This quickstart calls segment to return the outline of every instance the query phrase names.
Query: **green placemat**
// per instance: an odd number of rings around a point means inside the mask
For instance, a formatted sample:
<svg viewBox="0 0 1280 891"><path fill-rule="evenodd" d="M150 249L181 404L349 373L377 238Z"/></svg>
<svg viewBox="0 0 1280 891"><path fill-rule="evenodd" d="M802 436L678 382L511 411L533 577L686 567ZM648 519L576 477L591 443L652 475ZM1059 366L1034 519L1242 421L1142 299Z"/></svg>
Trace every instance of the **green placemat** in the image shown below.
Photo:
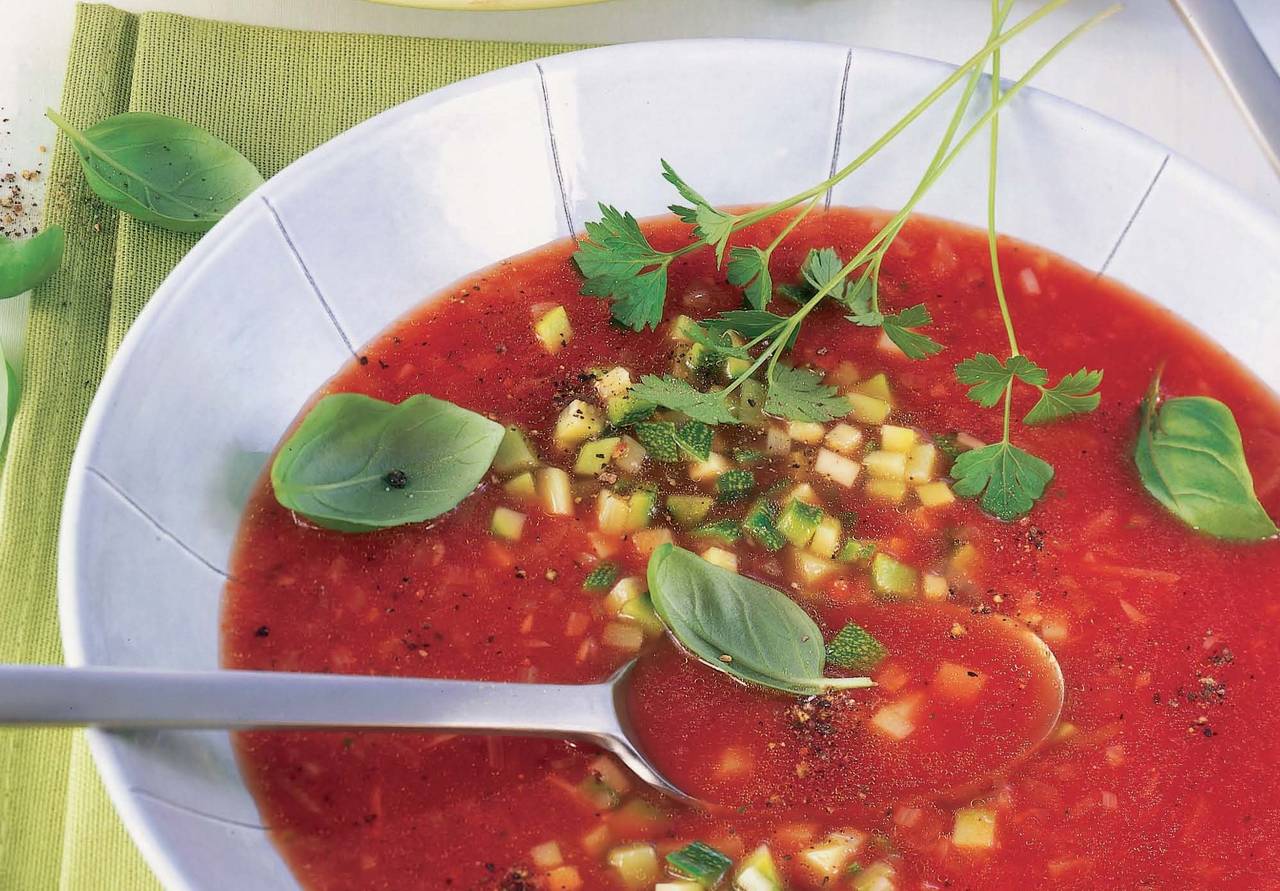
<svg viewBox="0 0 1280 891"><path fill-rule="evenodd" d="M198 20L170 14L131 15L101 4L78 6L61 113L82 128L110 115L133 109L174 115L202 126L238 148L268 177L311 148L368 117L421 93L484 71L575 48L567 45L507 44L277 30ZM87 408L107 361L149 296L196 239L140 225L105 208L87 191L70 147L60 138L49 174L45 222L63 224L68 234L64 268L34 294L27 334L24 390L0 484L0 662L56 662L62 659L56 621L55 558L58 517L72 452ZM28 891L55 889L130 891L157 887L108 802L81 736L67 731L0 732L0 889Z"/></svg>

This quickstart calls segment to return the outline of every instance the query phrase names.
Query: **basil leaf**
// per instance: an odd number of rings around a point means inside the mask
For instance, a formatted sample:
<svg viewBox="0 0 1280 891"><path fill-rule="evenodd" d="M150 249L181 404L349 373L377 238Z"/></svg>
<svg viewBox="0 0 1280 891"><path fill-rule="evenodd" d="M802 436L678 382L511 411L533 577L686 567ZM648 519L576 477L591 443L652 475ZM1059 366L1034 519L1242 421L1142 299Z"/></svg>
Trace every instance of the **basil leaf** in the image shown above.
<svg viewBox="0 0 1280 891"><path fill-rule="evenodd" d="M65 246L65 235L61 226L52 226L29 238L15 241L0 235L0 300L11 298L32 289L47 280L60 266Z"/></svg>
<svg viewBox="0 0 1280 891"><path fill-rule="evenodd" d="M504 434L503 426L478 414L427 395L416 395L396 405L353 392L326 396L313 407L276 456L270 474L278 503L323 527L341 531L360 532L424 521L448 512L473 491L488 470Z"/></svg>
<svg viewBox="0 0 1280 891"><path fill-rule="evenodd" d="M710 563L689 551L666 543L654 551L648 563L649 592L658 615L681 644L713 668L750 683L798 695L812 695L828 689L871 686L868 678L823 678L826 652L820 629L802 608L781 592Z"/></svg>
<svg viewBox="0 0 1280 891"><path fill-rule="evenodd" d="M54 111L48 109L47 116L65 133L79 156L88 185L105 203L142 221L176 232L206 232L263 182L262 176L244 156L215 136L182 120L153 113L129 112L109 117L80 132Z"/></svg>
<svg viewBox="0 0 1280 891"><path fill-rule="evenodd" d="M1168 510L1191 527L1218 538L1240 540L1261 540L1278 534L1277 526L1257 500L1237 424L1228 406L1210 397L1179 397L1160 402L1158 373L1142 404L1142 417L1134 457L1144 487Z"/></svg>

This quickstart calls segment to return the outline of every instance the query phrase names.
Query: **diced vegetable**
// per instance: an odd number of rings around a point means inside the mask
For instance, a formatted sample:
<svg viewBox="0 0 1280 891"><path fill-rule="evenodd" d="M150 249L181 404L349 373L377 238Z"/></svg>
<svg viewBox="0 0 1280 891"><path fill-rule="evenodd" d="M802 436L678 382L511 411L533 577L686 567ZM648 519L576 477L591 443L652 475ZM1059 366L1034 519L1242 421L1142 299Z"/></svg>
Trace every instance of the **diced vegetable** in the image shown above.
<svg viewBox="0 0 1280 891"><path fill-rule="evenodd" d="M814 444L821 442L826 432L825 428L821 423L800 421L790 421L788 425L787 432L792 440L808 444Z"/></svg>
<svg viewBox="0 0 1280 891"><path fill-rule="evenodd" d="M695 373L707 375L714 374L721 364L722 359L721 355L702 343L693 343L683 350L683 363L686 368Z"/></svg>
<svg viewBox="0 0 1280 891"><path fill-rule="evenodd" d="M871 725L895 740L903 739L913 733L916 726L915 721L922 698L920 694L913 694L877 709L871 720Z"/></svg>
<svg viewBox="0 0 1280 891"><path fill-rule="evenodd" d="M902 600L915 598L919 582L919 571L897 560L885 552L877 552L872 560L871 574L873 587L880 598L886 600Z"/></svg>
<svg viewBox="0 0 1280 891"><path fill-rule="evenodd" d="M742 521L741 527L748 535L768 550L773 551L781 549L787 543L785 538L778 530L774 521L780 509L776 504L766 499L758 499Z"/></svg>
<svg viewBox="0 0 1280 891"><path fill-rule="evenodd" d="M920 484L929 482L936 473L937 461L937 448L931 443L918 443L911 448L906 464L906 475L909 482Z"/></svg>
<svg viewBox="0 0 1280 891"><path fill-rule="evenodd" d="M615 833L621 837L633 839L642 839L655 837L663 834L670 824L669 815L642 798L633 798L628 801L616 812L610 816L610 823Z"/></svg>
<svg viewBox="0 0 1280 891"><path fill-rule="evenodd" d="M943 601L948 599L950 595L950 586L945 577L937 574L925 574L922 583L923 594L925 599L933 601Z"/></svg>
<svg viewBox="0 0 1280 891"><path fill-rule="evenodd" d="M891 406L889 402L857 392L847 393L846 397L851 407L851 413L854 418L866 424L882 424L890 414Z"/></svg>
<svg viewBox="0 0 1280 891"><path fill-rule="evenodd" d="M617 437L608 437L584 443L578 454L574 469L577 475L590 477L599 475L609 463L621 439Z"/></svg>
<svg viewBox="0 0 1280 891"><path fill-rule="evenodd" d="M632 385L631 375L628 369L618 366L603 374L598 376L595 382L595 389L601 400L607 402L614 397L623 396L628 393Z"/></svg>
<svg viewBox="0 0 1280 891"><path fill-rule="evenodd" d="M776 522L777 529L790 543L798 548L803 548L810 542L824 516L823 509L793 498L782 511Z"/></svg>
<svg viewBox="0 0 1280 891"><path fill-rule="evenodd" d="M563 865L550 871L547 876L547 891L579 891L585 886L577 867L570 865Z"/></svg>
<svg viewBox="0 0 1280 891"><path fill-rule="evenodd" d="M775 864L767 845L761 845L742 862L734 876L733 885L734 891L782 891L782 884Z"/></svg>
<svg viewBox="0 0 1280 891"><path fill-rule="evenodd" d="M996 811L986 808L969 807L957 809L952 835L952 844L959 847L976 848L992 848L995 842Z"/></svg>
<svg viewBox="0 0 1280 891"><path fill-rule="evenodd" d="M817 556L829 559L835 558L836 554L840 551L843 530L839 520L831 516L824 516L815 531L808 545L809 550Z"/></svg>
<svg viewBox="0 0 1280 891"><path fill-rule="evenodd" d="M602 855L608 847L612 839L612 834L608 825L600 824L583 835L581 841L582 847L588 854L598 857Z"/></svg>
<svg viewBox="0 0 1280 891"><path fill-rule="evenodd" d="M747 379L738 387L737 418L742 424L750 426L762 426L767 420L763 410L767 394L762 382L752 379ZM730 363L737 361L730 359Z"/></svg>
<svg viewBox="0 0 1280 891"><path fill-rule="evenodd" d="M736 522L728 518L698 527L693 532L694 536L716 539L726 544L733 544L741 537L741 530Z"/></svg>
<svg viewBox="0 0 1280 891"><path fill-rule="evenodd" d="M863 563L872 559L876 552L876 544L861 541L855 538L850 538L843 545L837 555L836 559L841 562L850 563Z"/></svg>
<svg viewBox="0 0 1280 891"><path fill-rule="evenodd" d="M804 583L812 584L817 582L834 572L838 568L836 564L829 560L817 556L807 551L795 549L791 551L792 562L796 573Z"/></svg>
<svg viewBox="0 0 1280 891"><path fill-rule="evenodd" d="M653 891L701 891L705 887L698 882L681 880L676 881L662 882L655 885Z"/></svg>
<svg viewBox="0 0 1280 891"><path fill-rule="evenodd" d="M690 465L688 473L691 480L698 482L717 479L722 474L730 469L729 462L720 454L713 452L709 454L707 460Z"/></svg>
<svg viewBox="0 0 1280 891"><path fill-rule="evenodd" d="M567 451L581 443L599 435L604 430L604 421L599 410L594 406L581 400L575 399L563 410L557 420L553 436L556 446L563 451Z"/></svg>
<svg viewBox="0 0 1280 891"><path fill-rule="evenodd" d="M647 589L646 579L636 576L631 576L620 579L609 592L604 601L604 607L609 613L618 614L627 603L645 593Z"/></svg>
<svg viewBox="0 0 1280 891"><path fill-rule="evenodd" d="M963 704L971 704L976 701L986 682L985 675L954 662L944 661L939 665L931 684L931 691L937 696Z"/></svg>
<svg viewBox="0 0 1280 891"><path fill-rule="evenodd" d="M563 306L557 306L537 319L534 325L534 331L539 340L547 351L552 354L556 354L572 340L573 332L566 311Z"/></svg>
<svg viewBox="0 0 1280 891"><path fill-rule="evenodd" d="M723 368L723 377L726 382L731 382L746 373L750 367L752 360L733 357L728 357ZM746 345L746 339L735 331L727 331L727 337L731 346L740 347Z"/></svg>
<svg viewBox="0 0 1280 891"><path fill-rule="evenodd" d="M708 425L698 421L688 421L677 428L675 433L677 445L692 458L698 461L706 461L710 458L713 435L713 431Z"/></svg>
<svg viewBox="0 0 1280 891"><path fill-rule="evenodd" d="M496 508L492 516L490 528L491 533L501 538L516 541L520 539L526 520L525 514L501 506Z"/></svg>
<svg viewBox="0 0 1280 891"><path fill-rule="evenodd" d="M616 622L611 622L606 625L601 633L601 640L604 645L631 652L639 651L644 643L644 630L638 626Z"/></svg>
<svg viewBox="0 0 1280 891"><path fill-rule="evenodd" d="M628 499L609 490L601 490L597 497L597 520L600 531L612 535L619 535L628 531L631 505Z"/></svg>
<svg viewBox="0 0 1280 891"><path fill-rule="evenodd" d="M550 869L562 864L563 858L559 844L555 841L549 841L531 848L530 857L535 866L542 869Z"/></svg>
<svg viewBox="0 0 1280 891"><path fill-rule="evenodd" d="M822 885L836 882L845 871L864 845L866 836L862 832L851 831L831 834L823 841L800 852L797 859L813 880Z"/></svg>
<svg viewBox="0 0 1280 891"><path fill-rule="evenodd" d="M694 327L697 323L692 319L685 315L681 314L671 320L669 332L669 338L674 342L679 343L690 344L694 342L691 336L687 333L690 328Z"/></svg>
<svg viewBox="0 0 1280 891"><path fill-rule="evenodd" d="M734 448L733 453L733 458L735 462L742 464L756 464L766 460L769 456L766 452L755 449Z"/></svg>
<svg viewBox="0 0 1280 891"><path fill-rule="evenodd" d="M535 496L536 489L533 474L525 471L507 481L503 486L504 492L511 497L523 500L532 500Z"/></svg>
<svg viewBox="0 0 1280 891"><path fill-rule="evenodd" d="M572 516L574 512L574 505L570 477L563 469L552 467L543 467L536 473L537 493L547 513L554 515Z"/></svg>
<svg viewBox="0 0 1280 891"><path fill-rule="evenodd" d="M885 647L874 637L856 624L848 623L838 632L826 646L827 662L856 673L866 673L871 671L888 655Z"/></svg>
<svg viewBox="0 0 1280 891"><path fill-rule="evenodd" d="M717 478L715 485L717 499L722 502L734 502L744 499L749 496L755 487L755 476L750 470L728 470Z"/></svg>
<svg viewBox="0 0 1280 891"><path fill-rule="evenodd" d="M621 803L620 793L599 777L593 774L589 774L577 785L577 790L591 807L596 810L611 810L617 808Z"/></svg>
<svg viewBox="0 0 1280 891"><path fill-rule="evenodd" d="M656 637L662 634L665 627L653 607L650 597L645 593L626 602L618 612L618 615L636 622L646 636Z"/></svg>
<svg viewBox="0 0 1280 891"><path fill-rule="evenodd" d="M891 503L899 503L905 498L907 491L907 486L904 481L878 478L869 479L864 490L867 496L874 499Z"/></svg>
<svg viewBox="0 0 1280 891"><path fill-rule="evenodd" d="M640 843L614 848L609 852L607 860L625 886L636 891L648 891L660 877L660 869L655 849L652 845Z"/></svg>
<svg viewBox="0 0 1280 891"><path fill-rule="evenodd" d="M674 423L667 421L637 423L634 427L635 436L655 460L666 463L674 462L680 460L680 450L676 437L676 428Z"/></svg>
<svg viewBox="0 0 1280 891"><path fill-rule="evenodd" d="M851 454L858 449L862 442L862 432L857 428L845 423L840 423L831 428L824 438L824 442L828 448L845 455Z"/></svg>
<svg viewBox="0 0 1280 891"><path fill-rule="evenodd" d="M901 481L906 479L906 455L900 452L887 451L882 449L868 453L863 458L862 463L871 475L878 478Z"/></svg>
<svg viewBox="0 0 1280 891"><path fill-rule="evenodd" d="M894 878L895 872L891 864L883 861L879 861L859 871L853 879L852 891L895 891L896 885Z"/></svg>
<svg viewBox="0 0 1280 891"><path fill-rule="evenodd" d="M854 392L872 397L888 403L892 403L892 393L887 377L884 373L878 373L872 377L860 382L853 387Z"/></svg>
<svg viewBox="0 0 1280 891"><path fill-rule="evenodd" d="M956 499L949 485L942 481L935 481L915 487L916 494L921 504L926 507L940 507L953 503Z"/></svg>
<svg viewBox="0 0 1280 891"><path fill-rule="evenodd" d="M505 475L535 468L540 463L532 446L522 432L516 426L509 426L506 431L493 460L491 467L493 471L501 475Z"/></svg>
<svg viewBox="0 0 1280 891"><path fill-rule="evenodd" d="M614 458L614 463L617 468L625 473L634 474L639 472L648 453L641 444L630 436L625 434L620 437L620 442Z"/></svg>
<svg viewBox="0 0 1280 891"><path fill-rule="evenodd" d="M670 853L665 858L669 868L675 875L691 879L704 888L714 888L732 866L732 860L716 849L699 841L695 841L685 847Z"/></svg>
<svg viewBox="0 0 1280 891"><path fill-rule="evenodd" d="M619 575L619 568L614 564L606 562L600 562L585 577L582 586L584 590L593 592L608 591L616 582Z"/></svg>
<svg viewBox="0 0 1280 891"><path fill-rule="evenodd" d="M629 510L627 524L628 530L637 530L647 527L655 514L658 500L658 492L650 487L635 490L629 497Z"/></svg>
<svg viewBox="0 0 1280 891"><path fill-rule="evenodd" d="M610 424L616 427L626 426L647 420L654 413L656 406L652 403L641 400L627 393L609 396L605 401L606 416Z"/></svg>
<svg viewBox="0 0 1280 891"><path fill-rule="evenodd" d="M653 528L636 531L631 536L631 542L637 552L642 556L648 557L661 545L673 542L674 538L671 530L664 528Z"/></svg>
<svg viewBox="0 0 1280 891"><path fill-rule="evenodd" d="M818 500L817 495L812 486L807 482L801 482L792 489L789 495L789 499L797 500L809 505L818 505Z"/></svg>
<svg viewBox="0 0 1280 891"><path fill-rule="evenodd" d="M914 448L918 441L918 434L914 429L901 426L885 424L880 427L880 438L881 448L886 451L908 453Z"/></svg>
<svg viewBox="0 0 1280 891"><path fill-rule="evenodd" d="M775 426L771 426L766 433L766 451L774 455L787 455L791 450L791 438L785 429Z"/></svg>
<svg viewBox="0 0 1280 891"><path fill-rule="evenodd" d="M814 472L846 487L852 487L858 476L862 466L856 461L825 448L821 448L818 452L813 468Z"/></svg>
<svg viewBox="0 0 1280 891"><path fill-rule="evenodd" d="M732 572L737 572L738 568L738 561L736 555L732 552L716 547L711 547L702 552L701 557L708 562Z"/></svg>
<svg viewBox="0 0 1280 891"><path fill-rule="evenodd" d="M706 516L714 504L714 499L709 496L673 494L666 497L666 509L676 523L682 526L690 526L700 523Z"/></svg>

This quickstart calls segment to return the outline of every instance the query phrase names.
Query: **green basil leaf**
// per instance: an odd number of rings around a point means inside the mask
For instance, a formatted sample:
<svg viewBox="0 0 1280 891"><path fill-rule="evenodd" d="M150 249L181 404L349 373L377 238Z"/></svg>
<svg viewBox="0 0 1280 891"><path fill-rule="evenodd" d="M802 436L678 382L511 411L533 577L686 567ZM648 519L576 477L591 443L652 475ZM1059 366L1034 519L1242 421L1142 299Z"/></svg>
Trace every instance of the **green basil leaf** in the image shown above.
<svg viewBox="0 0 1280 891"><path fill-rule="evenodd" d="M1179 397L1160 402L1158 373L1143 402L1135 461L1145 488L1169 511L1190 526L1217 538L1240 540L1258 540L1277 535L1277 527L1257 499L1237 423L1227 405L1209 397Z"/></svg>
<svg viewBox="0 0 1280 891"><path fill-rule="evenodd" d="M490 467L505 432L503 426L478 414L427 395L416 395L396 405L353 392L326 396L313 407L276 456L271 469L272 488L279 503L323 527L341 531L360 532L424 521L448 512L473 491Z"/></svg>
<svg viewBox="0 0 1280 891"><path fill-rule="evenodd" d="M89 187L107 204L142 221L176 232L206 232L264 180L261 175L243 155L215 136L182 120L146 112L129 112L109 117L80 132L54 111L48 109L47 116L64 132L77 152Z"/></svg>
<svg viewBox="0 0 1280 891"><path fill-rule="evenodd" d="M821 631L807 613L783 593L706 561L691 552L666 543L654 551L647 566L649 590L656 612L681 644L713 668L750 683L798 695L812 695L828 689L871 686L868 678L823 678L826 655Z"/></svg>
<svg viewBox="0 0 1280 891"><path fill-rule="evenodd" d="M38 234L23 240L10 240L0 234L0 300L11 298L32 289L47 280L60 266L65 246L65 235L61 226L51 226Z"/></svg>

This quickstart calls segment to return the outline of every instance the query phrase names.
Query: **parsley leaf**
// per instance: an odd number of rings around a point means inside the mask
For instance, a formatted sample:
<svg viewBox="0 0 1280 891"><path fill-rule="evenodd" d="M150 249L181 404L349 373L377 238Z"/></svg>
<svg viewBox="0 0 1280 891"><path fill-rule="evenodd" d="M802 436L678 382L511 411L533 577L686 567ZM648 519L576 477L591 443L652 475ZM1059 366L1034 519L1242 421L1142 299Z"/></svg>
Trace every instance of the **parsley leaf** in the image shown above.
<svg viewBox="0 0 1280 891"><path fill-rule="evenodd" d="M773 290L772 277L769 268L769 255L765 250L758 247L733 247L730 252L730 260L727 267L727 278L730 284L743 288L748 304L757 310L763 310L771 298Z"/></svg>
<svg viewBox="0 0 1280 891"><path fill-rule="evenodd" d="M750 353L743 347L735 346L730 342L724 331L712 329L709 325L705 327L700 324L695 323L683 327L683 335L722 356L741 359L751 359Z"/></svg>
<svg viewBox="0 0 1280 891"><path fill-rule="evenodd" d="M769 383L765 406L765 411L778 416L793 420L824 422L846 415L851 411L851 405L834 387L823 384L821 376L813 371L778 364Z"/></svg>
<svg viewBox="0 0 1280 891"><path fill-rule="evenodd" d="M965 452L958 457L952 467L951 474L955 480L954 492L963 497L976 497L982 493L981 505L989 512L1006 521L1014 519L1030 511L1054 476L1053 468L1047 462L1005 441Z"/></svg>
<svg viewBox="0 0 1280 891"><path fill-rule="evenodd" d="M1072 415L1092 412L1100 403L1100 394L1096 392L1101 383L1103 374L1100 370L1095 371L1082 368L1076 372L1066 375L1051 388L1045 388L1041 380L1041 397L1022 421L1029 425L1045 424Z"/></svg>
<svg viewBox="0 0 1280 891"><path fill-rule="evenodd" d="M928 336L912 329L932 324L932 318L924 304L917 304L896 314L884 316L880 325L888 338L913 360L923 359L943 351L943 346Z"/></svg>
<svg viewBox="0 0 1280 891"><path fill-rule="evenodd" d="M733 310L720 313L716 318L703 320L702 324L708 329L717 333L723 333L731 330L736 331L747 339L752 340L778 328L787 321L788 317L762 310ZM784 349L791 349L800 330L798 325L791 335Z"/></svg>
<svg viewBox="0 0 1280 891"><path fill-rule="evenodd" d="M717 392L708 393L697 390L686 381L669 376L645 375L631 390L630 395L639 400L656 404L665 408L683 413L692 419L708 424L738 424L723 395Z"/></svg>
<svg viewBox="0 0 1280 891"><path fill-rule="evenodd" d="M585 223L587 240L581 241L572 258L585 279L580 291L583 295L612 298L611 313L615 320L637 331L649 326L655 328L661 322L667 287L667 267L673 255L654 249L641 231L635 217L601 203L602 220Z"/></svg>
<svg viewBox="0 0 1280 891"><path fill-rule="evenodd" d="M661 160L663 178L676 188L680 195L694 206L671 205L669 209L683 221L695 226L694 235L714 246L718 265L722 263L728 240L739 217L721 212L710 205L708 201L684 181L668 162Z"/></svg>
<svg viewBox="0 0 1280 891"><path fill-rule="evenodd" d="M972 385L967 393L969 399L987 408L995 406L1003 396L1010 381L1015 377L1034 386L1041 386L1047 382L1047 372L1023 355L1014 355L1005 363L992 354L981 352L955 366L955 376L961 383Z"/></svg>

